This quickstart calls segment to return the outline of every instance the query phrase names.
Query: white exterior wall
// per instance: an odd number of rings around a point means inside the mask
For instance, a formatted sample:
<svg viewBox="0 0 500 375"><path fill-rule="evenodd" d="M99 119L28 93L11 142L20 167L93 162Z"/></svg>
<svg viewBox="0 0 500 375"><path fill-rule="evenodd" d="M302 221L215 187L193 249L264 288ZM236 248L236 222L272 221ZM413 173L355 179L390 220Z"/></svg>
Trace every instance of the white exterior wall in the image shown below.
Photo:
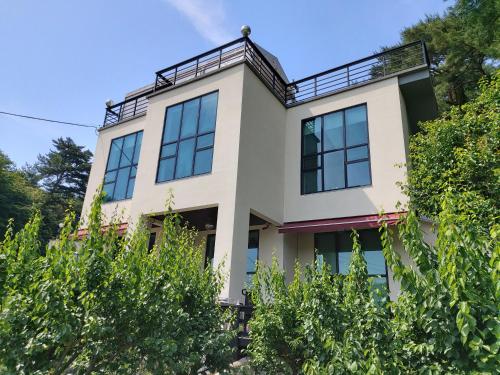
<svg viewBox="0 0 500 375"><path fill-rule="evenodd" d="M112 139L144 129L133 199L103 204L103 212L109 217L116 212L120 214L119 221L132 224L142 215L163 213L168 196L173 192L175 209L181 211L217 206L218 210L214 265L223 262L226 275L226 283L221 297L234 302L242 300L241 292L246 273L246 253L248 241L249 215L253 213L271 224L267 229L260 228L259 259L269 264L274 254L286 271L287 279L292 280L295 260L304 264L314 261L314 234L280 234L277 227L285 222L376 214L382 209L394 213L397 201L406 202L395 182L404 180L405 170L394 166L398 163L404 163L406 158L405 146L406 118L397 78L381 81L287 109L277 99L244 63L208 77L151 97L146 115L100 131L83 210L84 215L88 210L93 196L103 178ZM367 103L370 154L372 177L371 186L300 196L301 120L363 103ZM166 107L210 92L219 90L212 170L210 174L161 183L155 182Z"/></svg>

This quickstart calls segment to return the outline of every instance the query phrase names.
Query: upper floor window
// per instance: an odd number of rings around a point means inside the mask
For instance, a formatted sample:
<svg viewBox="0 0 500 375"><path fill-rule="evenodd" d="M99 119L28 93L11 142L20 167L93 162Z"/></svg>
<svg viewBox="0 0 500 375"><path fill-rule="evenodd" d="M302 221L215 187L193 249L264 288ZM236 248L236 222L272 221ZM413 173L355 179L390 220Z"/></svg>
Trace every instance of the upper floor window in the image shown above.
<svg viewBox="0 0 500 375"><path fill-rule="evenodd" d="M324 263L330 266L332 273L337 273L347 275L349 271L349 267L352 255L353 243L351 236L351 232L347 231L343 232L315 233L315 247L317 251L317 261L320 268ZM382 246L379 232L375 229L359 230L359 240L367 266L368 276L372 278L374 287L387 287L387 269L385 259L382 252Z"/></svg>
<svg viewBox="0 0 500 375"><path fill-rule="evenodd" d="M131 198L133 194L142 139L143 131L139 131L125 136L113 139L111 143L104 180L103 190L106 194L105 201L113 201Z"/></svg>
<svg viewBox="0 0 500 375"><path fill-rule="evenodd" d="M166 108L165 120L157 176L157 183L211 172L218 97L218 92L214 92L173 106Z"/></svg>
<svg viewBox="0 0 500 375"><path fill-rule="evenodd" d="M302 121L302 128L301 193L305 194L367 185L371 185L371 178L368 137L367 114L366 104L364 104Z"/></svg>

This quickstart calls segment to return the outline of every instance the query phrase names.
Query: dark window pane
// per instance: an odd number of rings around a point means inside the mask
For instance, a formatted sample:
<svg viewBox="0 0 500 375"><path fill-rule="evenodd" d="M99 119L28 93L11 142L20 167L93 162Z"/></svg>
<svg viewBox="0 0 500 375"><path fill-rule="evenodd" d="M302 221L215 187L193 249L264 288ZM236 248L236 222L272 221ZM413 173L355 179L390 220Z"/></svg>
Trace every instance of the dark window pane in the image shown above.
<svg viewBox="0 0 500 375"><path fill-rule="evenodd" d="M197 128L199 108L200 99L195 99L184 103L182 118L181 139L192 136L196 135Z"/></svg>
<svg viewBox="0 0 500 375"><path fill-rule="evenodd" d="M368 132L366 118L366 106L360 106L345 110L346 132L346 147L362 144L368 143Z"/></svg>
<svg viewBox="0 0 500 375"><path fill-rule="evenodd" d="M125 199L126 195L127 184L129 177L130 168L123 168L118 171L118 173L116 183L116 185L113 198L116 200Z"/></svg>
<svg viewBox="0 0 500 375"><path fill-rule="evenodd" d="M367 263L368 275L385 275L386 273L385 260L382 251L367 251L363 253Z"/></svg>
<svg viewBox="0 0 500 375"><path fill-rule="evenodd" d="M132 167L131 169L130 176L131 178L136 176L137 171L137 167Z"/></svg>
<svg viewBox="0 0 500 375"><path fill-rule="evenodd" d="M137 134L136 143L134 156L133 159L133 163L136 164L138 163L140 152L141 147L142 143L143 132L142 131L138 133Z"/></svg>
<svg viewBox="0 0 500 375"><path fill-rule="evenodd" d="M126 197L127 198L131 198L133 194L135 183L135 178L131 178L129 181L128 186Z"/></svg>
<svg viewBox="0 0 500 375"><path fill-rule="evenodd" d="M206 246L205 263L205 267L209 265L212 266L213 264L214 253L215 245L215 234L208 234L206 240Z"/></svg>
<svg viewBox="0 0 500 375"><path fill-rule="evenodd" d="M112 141L111 146L108 163L107 168L107 170L110 170L118 168L119 160L120 160L121 150L123 143L123 138L119 138Z"/></svg>
<svg viewBox="0 0 500 375"><path fill-rule="evenodd" d="M323 136L324 146L324 151L335 149L344 148L343 119L343 112L337 112L332 114L324 116L324 132Z"/></svg>
<svg viewBox="0 0 500 375"><path fill-rule="evenodd" d="M148 243L148 249L149 251L153 250L154 246L156 242L156 232L151 232L150 235Z"/></svg>
<svg viewBox="0 0 500 375"><path fill-rule="evenodd" d="M309 169L313 169L320 168L321 166L321 155L317 155L313 156L305 157L303 159L303 169L307 170Z"/></svg>
<svg viewBox="0 0 500 375"><path fill-rule="evenodd" d="M316 249L318 252L317 261L320 268L325 264L329 265L332 272L335 273L337 272L336 258L335 239L335 233L321 233L316 235Z"/></svg>
<svg viewBox="0 0 500 375"><path fill-rule="evenodd" d="M108 183L110 184L104 184L103 189L103 190L106 194L104 199L106 200L104 201L109 201L113 199L113 192L115 184L116 183Z"/></svg>
<svg viewBox="0 0 500 375"><path fill-rule="evenodd" d="M375 250L381 250L382 248L381 240L380 238L380 234L377 229L372 229L368 230L363 230L359 232L360 241L361 245L361 248L366 251Z"/></svg>
<svg viewBox="0 0 500 375"><path fill-rule="evenodd" d="M202 151L198 151L196 152L194 169L194 174L196 175L211 172L212 160L213 148L209 148Z"/></svg>
<svg viewBox="0 0 500 375"><path fill-rule="evenodd" d="M174 156L176 152L177 144L178 143L170 143L172 144L168 144L162 147L160 157L163 158L165 157Z"/></svg>
<svg viewBox="0 0 500 375"><path fill-rule="evenodd" d="M303 193L305 194L317 192L322 190L321 185L322 187L321 174L321 170L315 170L313 171L309 171L303 172Z"/></svg>
<svg viewBox="0 0 500 375"><path fill-rule="evenodd" d="M218 96L217 92L210 94L205 96L201 98L201 104L200 113L199 128L198 132L202 133L215 130L216 115Z"/></svg>
<svg viewBox="0 0 500 375"><path fill-rule="evenodd" d="M115 181L117 173L116 169L115 171L109 172L105 174L104 183L107 183Z"/></svg>
<svg viewBox="0 0 500 375"><path fill-rule="evenodd" d="M193 159L194 153L195 139L189 139L179 143L175 176L175 178L180 178L190 176L192 173Z"/></svg>
<svg viewBox="0 0 500 375"><path fill-rule="evenodd" d="M163 143L167 143L172 142L177 140L179 136L179 132L182 113L182 104L181 104L168 108L166 116L166 121L164 130Z"/></svg>
<svg viewBox="0 0 500 375"><path fill-rule="evenodd" d="M366 146L362 146L360 147L352 148L347 150L347 161L351 161L368 158L368 147Z"/></svg>
<svg viewBox="0 0 500 375"><path fill-rule="evenodd" d="M214 133L212 133L198 137L197 145L197 149L200 149L205 147L212 146L214 142Z"/></svg>
<svg viewBox="0 0 500 375"><path fill-rule="evenodd" d="M369 164L367 160L363 162L347 164L348 187L369 185L371 183L370 178Z"/></svg>
<svg viewBox="0 0 500 375"><path fill-rule="evenodd" d="M175 158L168 158L170 159L165 159L160 161L159 163L158 174L158 179L157 177L158 182L167 181L172 180L174 175Z"/></svg>
<svg viewBox="0 0 500 375"><path fill-rule="evenodd" d="M124 140L122 152L122 156L120 160L120 167L128 166L132 164L136 134L132 134L125 137Z"/></svg>
<svg viewBox="0 0 500 375"><path fill-rule="evenodd" d="M316 153L321 152L321 119L322 118L318 117L313 120L309 120L303 124L303 155L308 155Z"/></svg>
<svg viewBox="0 0 500 375"><path fill-rule="evenodd" d="M340 151L337 151L324 154L324 178L325 190L337 189L345 187L344 170L344 150Z"/></svg>
<svg viewBox="0 0 500 375"><path fill-rule="evenodd" d="M343 231L345 232L337 232L336 235L338 251L352 251L353 245L352 237L351 236L351 232L347 231Z"/></svg>

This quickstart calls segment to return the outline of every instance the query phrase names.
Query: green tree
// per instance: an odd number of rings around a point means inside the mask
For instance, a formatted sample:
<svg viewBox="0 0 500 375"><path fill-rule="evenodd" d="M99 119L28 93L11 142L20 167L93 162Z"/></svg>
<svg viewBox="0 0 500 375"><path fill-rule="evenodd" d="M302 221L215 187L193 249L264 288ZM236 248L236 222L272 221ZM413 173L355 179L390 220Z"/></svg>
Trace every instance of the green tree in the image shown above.
<svg viewBox="0 0 500 375"><path fill-rule="evenodd" d="M216 302L222 287L221 270L203 269L202 249L195 245L195 233L182 226L179 215L169 212L163 223L163 236L150 252L148 248L149 231L140 222L135 230L126 237L119 238L115 226L103 232L103 220L101 212L102 194L93 203L87 224L88 232L80 241L74 236L74 215L68 215L57 242L42 255L39 231L41 220L37 214L16 236L10 228L0 247L0 368L4 373L15 374L111 373L128 374L146 373L157 374L195 374L203 366L212 371L226 368L231 358L230 344L234 334L221 328L228 317Z"/></svg>
<svg viewBox="0 0 500 375"><path fill-rule="evenodd" d="M420 214L436 219L441 211L441 203L444 193L450 189L456 194L467 193L468 198L472 198L477 208L470 214L487 228L499 217L500 188L499 149L500 143L500 72L496 72L490 81L483 80L480 86L480 95L469 103L459 107L455 107L435 120L421 124L422 130L411 139L407 190L412 205Z"/></svg>
<svg viewBox="0 0 500 375"><path fill-rule="evenodd" d="M25 168L25 174L30 177L31 181L35 182L46 192L41 211L43 219L41 230L43 240L47 241L56 237L59 230L59 224L64 220L65 212L68 208L79 214L81 211L86 190L86 186L91 166L92 153L88 150L84 150L84 146L76 145L71 138L58 138L53 141L54 150L50 150L46 155L39 155L36 164Z"/></svg>
<svg viewBox="0 0 500 375"><path fill-rule="evenodd" d="M25 178L24 174L17 170L13 162L4 153L0 151L0 236L4 234L8 225L9 219L13 219L13 225L16 230L21 228L23 224L31 217L33 206L40 202L43 196L42 192L31 184L29 180Z"/></svg>
<svg viewBox="0 0 500 375"><path fill-rule="evenodd" d="M496 0L459 0L442 15L429 15L415 25L405 28L401 34L401 43L404 44L419 40L425 41L427 46L434 86L439 107L442 111L448 109L450 105L461 105L478 95L477 82L482 78L490 75L500 58L500 3Z"/></svg>

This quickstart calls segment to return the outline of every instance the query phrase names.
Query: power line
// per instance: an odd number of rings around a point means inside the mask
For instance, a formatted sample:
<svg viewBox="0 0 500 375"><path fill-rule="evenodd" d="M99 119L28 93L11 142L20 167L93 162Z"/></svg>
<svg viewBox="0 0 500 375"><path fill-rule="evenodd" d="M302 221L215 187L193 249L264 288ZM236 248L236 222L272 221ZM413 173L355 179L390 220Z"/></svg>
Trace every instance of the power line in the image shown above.
<svg viewBox="0 0 500 375"><path fill-rule="evenodd" d="M98 129L98 127L97 126L85 124L77 123L62 121L55 120L37 117L19 114L2 111L0 111L0 114L8 115L18 117L26 118L35 120L62 124L81 127L91 128Z"/></svg>

